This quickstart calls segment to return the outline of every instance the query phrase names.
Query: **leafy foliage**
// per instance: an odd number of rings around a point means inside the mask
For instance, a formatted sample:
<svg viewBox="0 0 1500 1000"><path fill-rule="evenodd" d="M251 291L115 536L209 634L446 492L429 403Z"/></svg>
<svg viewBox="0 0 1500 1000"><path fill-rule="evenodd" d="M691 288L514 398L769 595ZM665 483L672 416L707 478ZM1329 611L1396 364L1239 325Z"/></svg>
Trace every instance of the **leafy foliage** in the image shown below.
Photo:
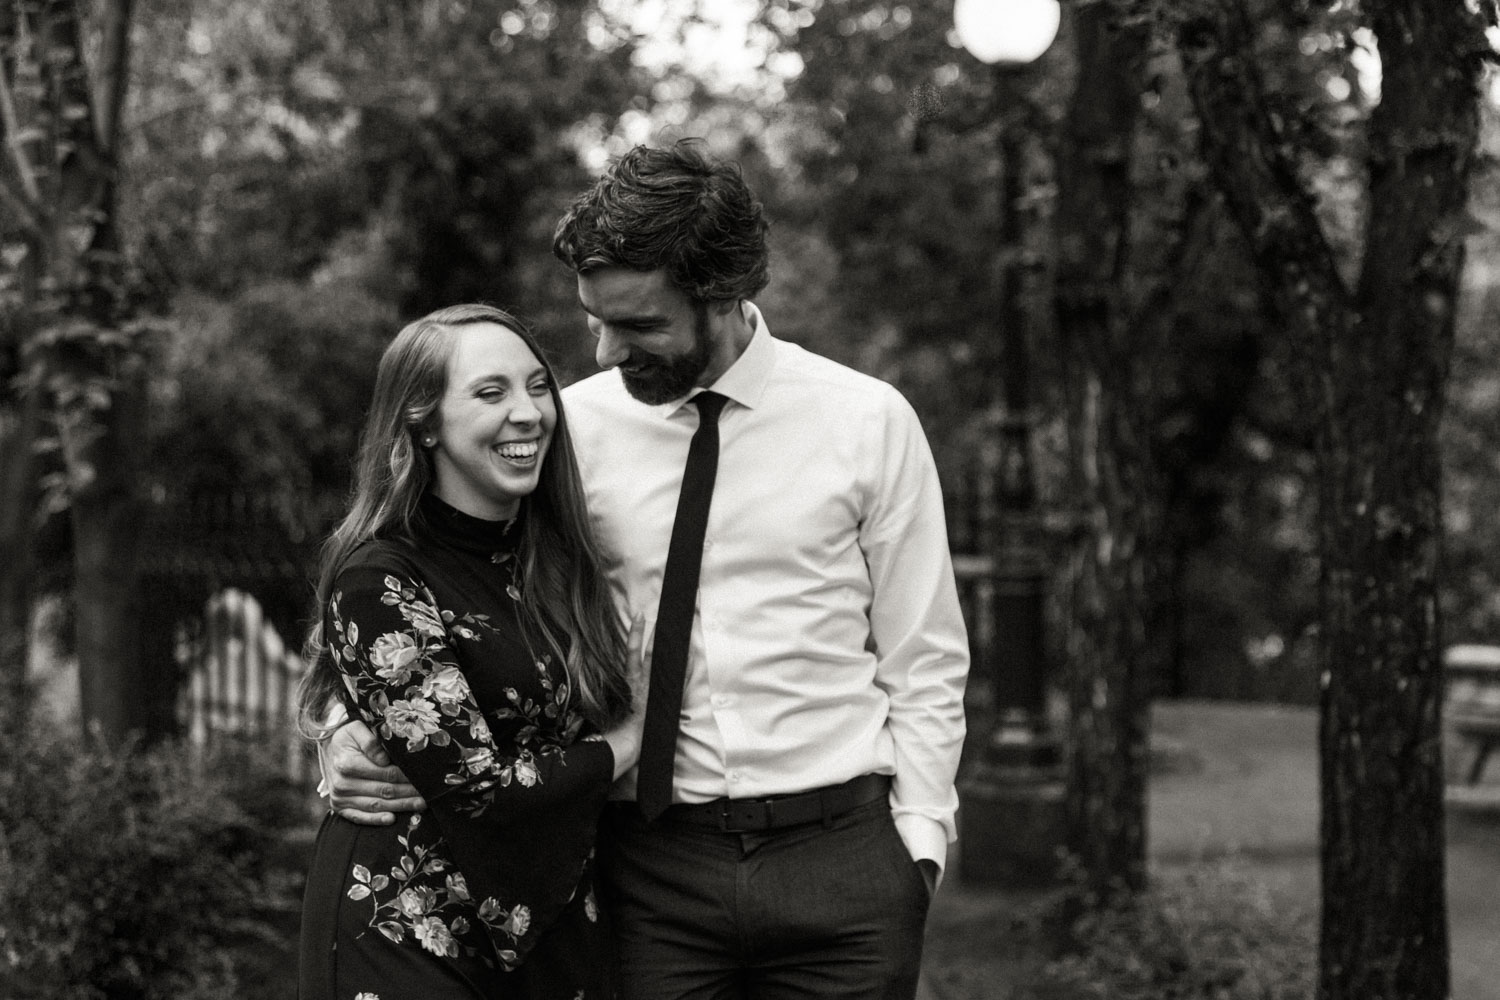
<svg viewBox="0 0 1500 1000"><path fill-rule="evenodd" d="M815 229L840 256L839 295L847 325L893 339L910 364L893 373L909 394L924 396L923 369L942 371L944 384L918 406L935 417L969 407L985 397L984 381L997 351L992 339L998 302L994 293L998 174L992 129L984 105L990 84L981 67L946 40L952 13L941 4L890 4L868 0L839 0L818 4L794 2L768 4L766 18L806 67L788 90L802 110L799 129L789 138L797 183L781 190L777 215Z"/></svg>
<svg viewBox="0 0 1500 1000"><path fill-rule="evenodd" d="M1500 366L1500 267L1500 171L1500 110L1490 100L1482 105L1482 135L1479 161L1471 187L1469 209L1477 228L1483 229L1470 236L1468 273L1456 330L1448 399L1442 426L1444 489L1444 520L1447 566L1443 606L1448 637L1451 642L1494 643L1500 640L1500 519L1494 515L1500 508Z"/></svg>
<svg viewBox="0 0 1500 1000"><path fill-rule="evenodd" d="M1494 360L1500 356L1500 280L1489 261L1494 259L1490 239L1479 243L1489 253L1475 255L1474 270L1486 280L1477 284L1466 312L1471 321L1461 325L1455 347L1450 394L1442 429L1445 483L1446 579L1443 604L1448 641L1493 644L1500 640L1500 519L1494 515L1500 508L1500 376Z"/></svg>
<svg viewBox="0 0 1500 1000"><path fill-rule="evenodd" d="M143 123L131 158L142 205L152 209L139 219L155 270L173 284L220 292L268 279L306 280L327 262L340 241L361 232L390 258L388 282L368 290L392 298L404 317L467 298L508 301L527 292L524 261L548 256L530 222L547 214L553 191L572 191L586 180L575 145L580 125L618 115L645 84L634 76L628 44L594 45L598 17L584 0L394 4L270 3L249 7L222 0L165 8L144 38L141 59L149 74L140 91L136 113Z"/></svg>
<svg viewBox="0 0 1500 1000"><path fill-rule="evenodd" d="M1288 906L1230 860L1161 875L1147 892L1084 915L1073 925L1070 952L1046 968L1040 994L1054 1000L1298 1000L1311 995L1315 960L1314 914L1305 908Z"/></svg>
<svg viewBox="0 0 1500 1000"><path fill-rule="evenodd" d="M183 1L142 10L124 202L142 277L170 313L153 376L150 474L157 522L183 524L185 505L229 493L283 512L271 543L320 537L340 504L379 353L403 322L436 306L467 300L491 301L567 333L548 337L565 369L592 371L570 280L549 254L551 224L567 199L587 181L579 147L629 106L642 88L627 39L611 35L596 8L585 0L358 4L273 2L250 7L221 0Z"/></svg>
<svg viewBox="0 0 1500 1000"><path fill-rule="evenodd" d="M184 747L168 745L149 750L61 738L58 734L8 727L0 736L0 979L5 995L20 1000L204 1000L234 996L243 971L230 956L231 946L284 947L273 927L276 912L296 905L300 863L288 863L279 839L304 809L253 755L227 755L196 762Z"/></svg>
<svg viewBox="0 0 1500 1000"><path fill-rule="evenodd" d="M331 281L319 287L284 281L253 287L227 302L200 296L180 296L174 321L177 334L163 348L155 380L154 478L175 496L223 495L238 491L279 500L289 511L309 497L337 495L344 487L363 408L369 399L379 355L397 325L391 306L346 283Z"/></svg>

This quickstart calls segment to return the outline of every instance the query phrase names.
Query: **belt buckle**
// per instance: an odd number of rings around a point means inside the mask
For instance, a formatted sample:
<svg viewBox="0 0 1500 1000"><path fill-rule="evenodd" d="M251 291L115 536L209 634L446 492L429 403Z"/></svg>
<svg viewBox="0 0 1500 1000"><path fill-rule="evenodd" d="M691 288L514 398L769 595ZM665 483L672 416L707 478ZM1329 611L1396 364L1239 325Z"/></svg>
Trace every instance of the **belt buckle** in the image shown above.
<svg viewBox="0 0 1500 1000"><path fill-rule="evenodd" d="M773 824L774 804L771 800L742 800L724 799L718 811L720 831L734 833L755 832L771 828Z"/></svg>

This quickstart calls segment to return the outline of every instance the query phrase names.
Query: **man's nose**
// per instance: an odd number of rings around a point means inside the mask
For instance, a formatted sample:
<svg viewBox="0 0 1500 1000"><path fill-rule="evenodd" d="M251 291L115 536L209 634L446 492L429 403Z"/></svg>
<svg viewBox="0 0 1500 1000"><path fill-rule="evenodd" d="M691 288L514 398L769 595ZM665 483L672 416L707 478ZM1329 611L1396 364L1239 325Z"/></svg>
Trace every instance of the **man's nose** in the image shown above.
<svg viewBox="0 0 1500 1000"><path fill-rule="evenodd" d="M616 367L625 361L628 356L628 349L622 340L606 327L599 334L596 345L596 362L601 369L608 369Z"/></svg>

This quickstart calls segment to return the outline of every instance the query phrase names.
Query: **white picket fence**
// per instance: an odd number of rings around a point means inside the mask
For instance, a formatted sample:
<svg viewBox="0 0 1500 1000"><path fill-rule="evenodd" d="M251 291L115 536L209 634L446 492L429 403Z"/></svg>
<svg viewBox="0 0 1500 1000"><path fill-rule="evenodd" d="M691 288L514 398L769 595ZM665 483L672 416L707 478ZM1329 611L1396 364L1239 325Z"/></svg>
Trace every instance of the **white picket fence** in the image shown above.
<svg viewBox="0 0 1500 1000"><path fill-rule="evenodd" d="M298 650L288 648L253 596L231 587L211 597L204 608L201 632L195 636L184 634L178 644L178 660L188 674L178 698L178 720L186 739L194 746L208 750L230 739L263 745L284 763L286 778L296 786L309 790L318 782L318 769L310 748L296 729L296 690L306 665Z"/></svg>

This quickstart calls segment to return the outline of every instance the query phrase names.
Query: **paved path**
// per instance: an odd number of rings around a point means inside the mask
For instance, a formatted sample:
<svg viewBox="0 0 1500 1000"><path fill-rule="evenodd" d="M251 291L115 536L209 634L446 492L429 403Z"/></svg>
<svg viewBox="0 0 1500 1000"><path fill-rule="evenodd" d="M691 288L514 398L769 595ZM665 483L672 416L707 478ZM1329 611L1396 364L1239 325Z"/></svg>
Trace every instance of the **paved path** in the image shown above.
<svg viewBox="0 0 1500 1000"><path fill-rule="evenodd" d="M1313 909L1318 897L1318 812L1316 714L1313 709L1217 702L1162 702L1153 710L1153 748L1157 763L1149 794L1149 842L1153 866L1170 866L1233 853L1274 892ZM1463 789L1449 803L1447 870L1453 1000L1500 1000L1500 761L1492 761L1479 788ZM1018 957L1026 953L1026 912L1038 897L973 888L949 877L934 902L929 952L937 960L925 970L923 1000L1004 1000L1011 995L1005 977L1014 977ZM1461 760L1453 760L1449 774L1461 774Z"/></svg>

